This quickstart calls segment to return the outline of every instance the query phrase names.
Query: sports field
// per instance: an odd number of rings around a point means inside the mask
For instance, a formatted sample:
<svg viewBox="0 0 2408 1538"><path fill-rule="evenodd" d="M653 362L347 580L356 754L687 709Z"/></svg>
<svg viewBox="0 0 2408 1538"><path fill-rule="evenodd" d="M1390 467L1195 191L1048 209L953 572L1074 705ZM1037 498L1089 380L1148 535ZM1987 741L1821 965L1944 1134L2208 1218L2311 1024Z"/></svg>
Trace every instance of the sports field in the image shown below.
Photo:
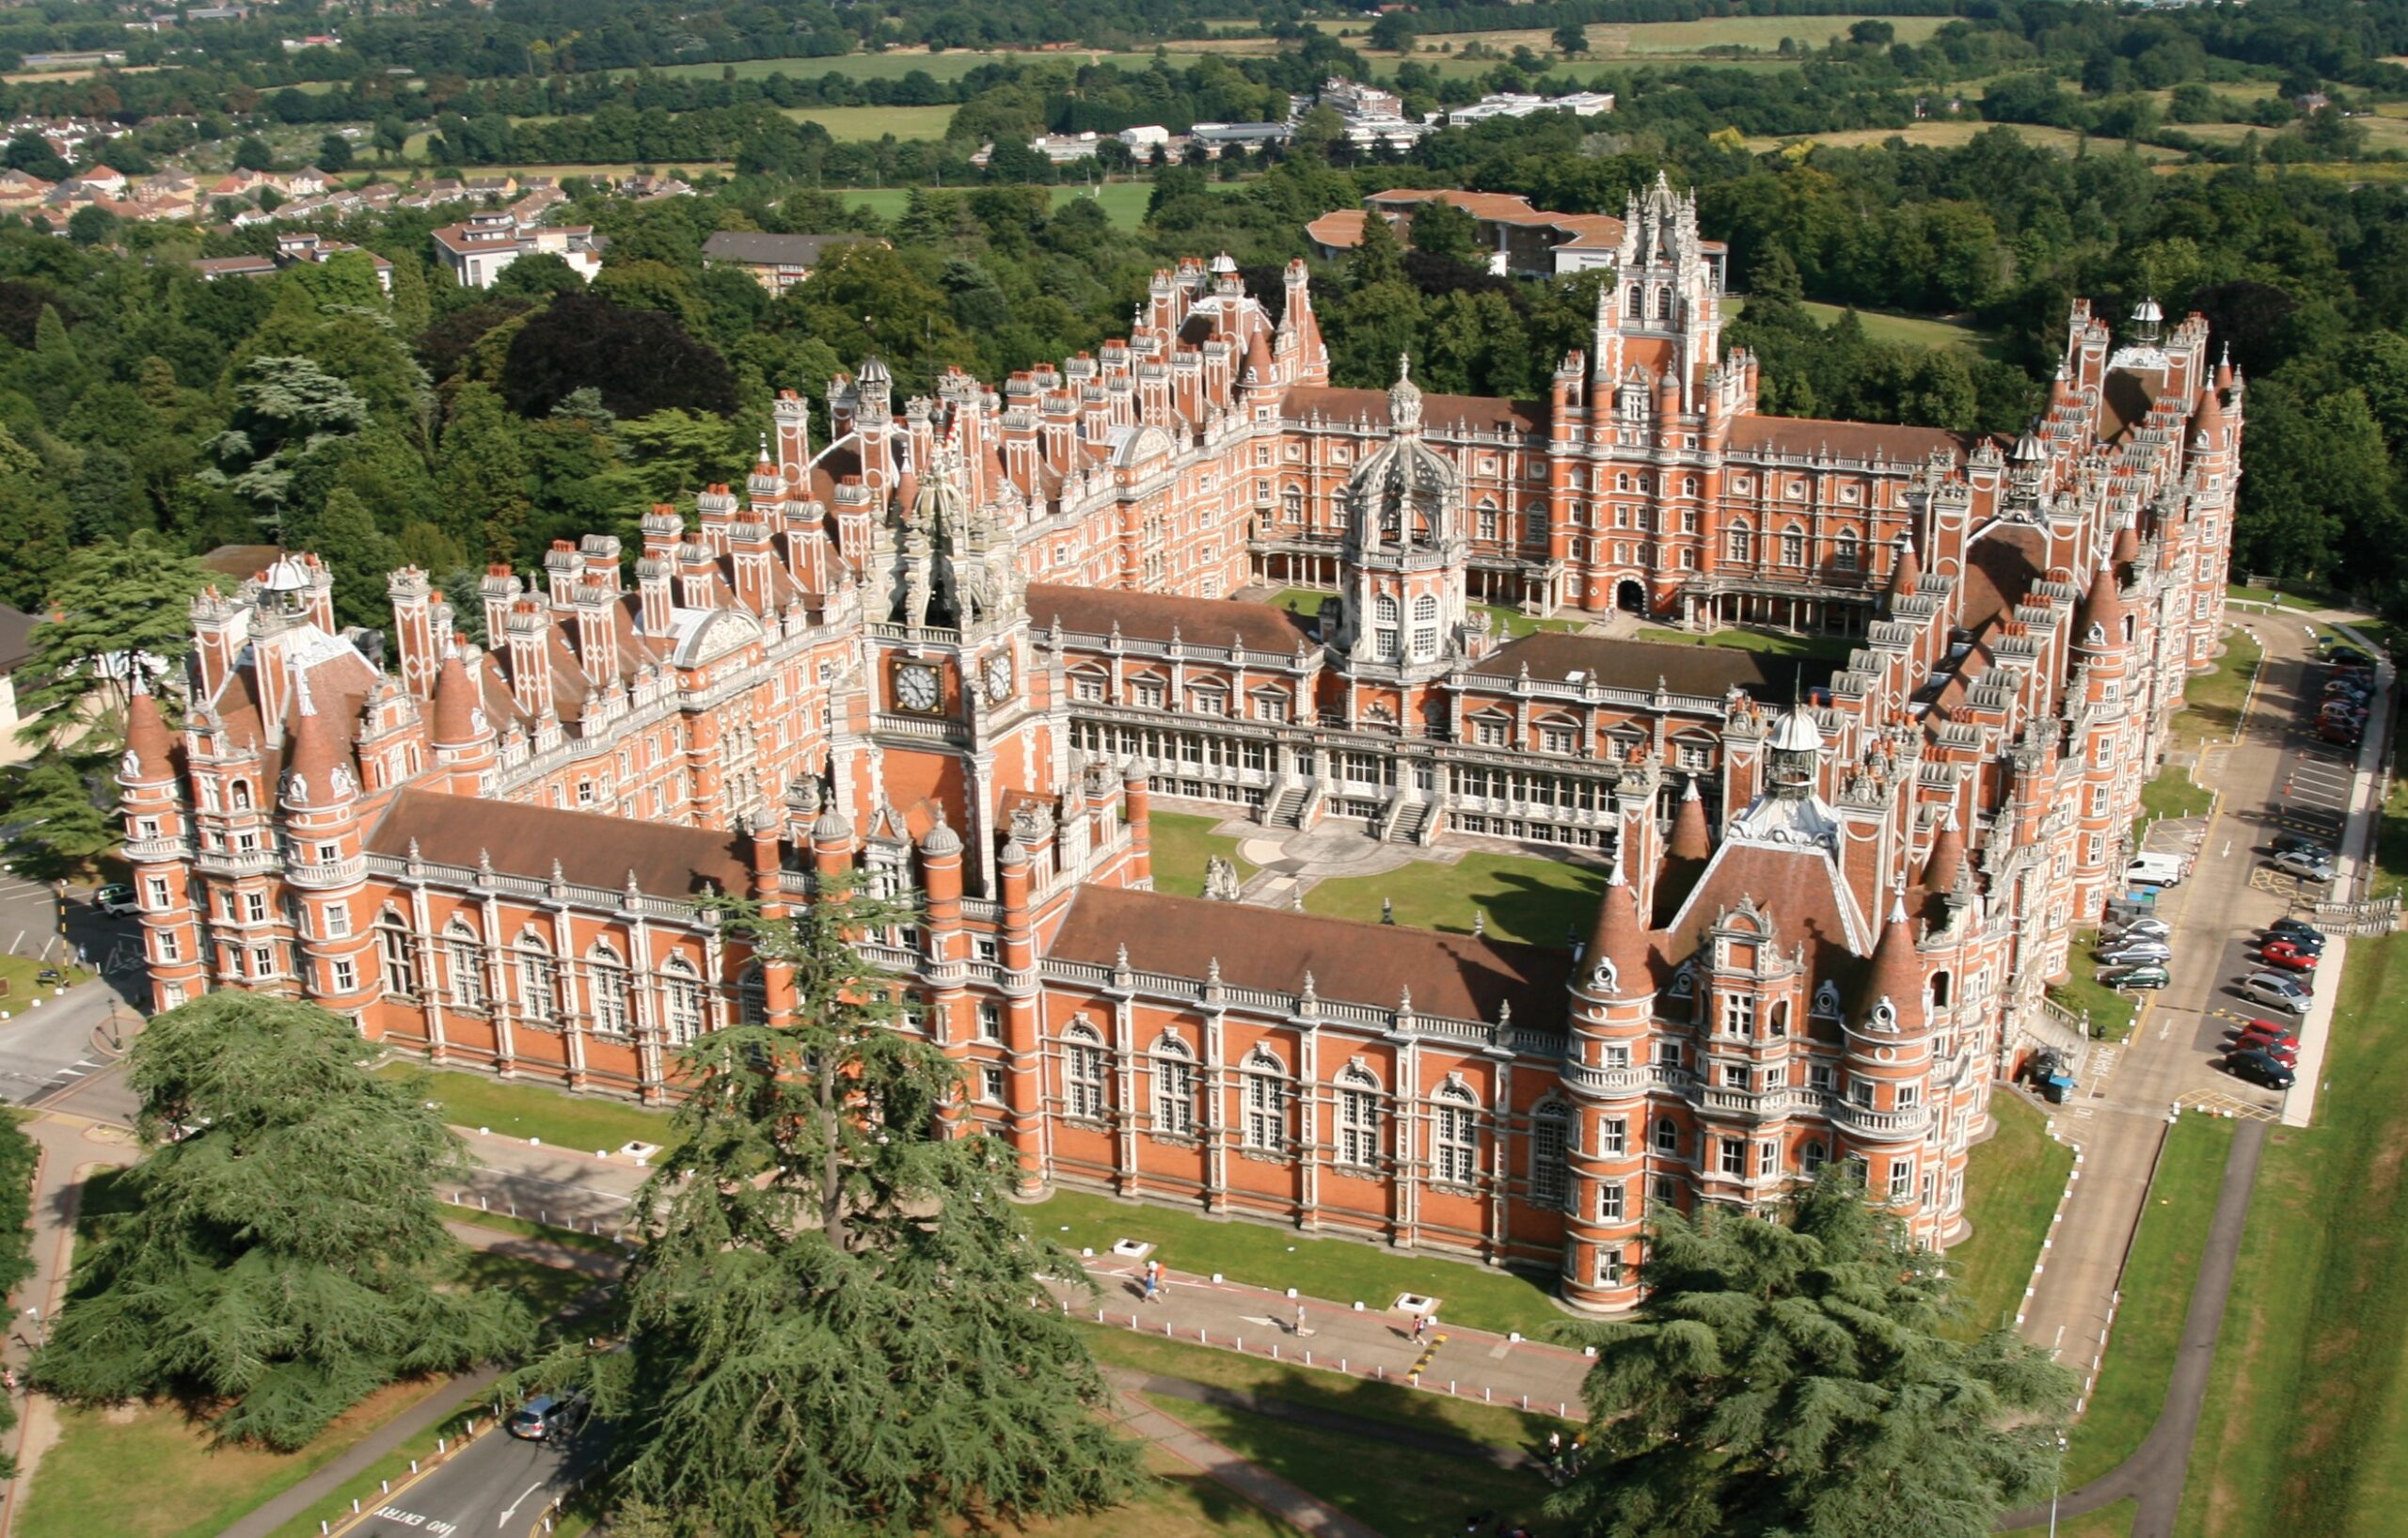
<svg viewBox="0 0 2408 1538"><path fill-rule="evenodd" d="M1099 186L1061 185L1052 188L1053 207L1057 211L1072 200L1093 198L1116 226L1134 230L1143 220L1152 191L1150 183L1140 181L1107 182ZM850 205L863 205L883 217L894 218L907 212L914 188L837 188L828 192ZM1210 183L1214 191L1228 190L1232 183Z"/></svg>
<svg viewBox="0 0 2408 1538"><path fill-rule="evenodd" d="M1926 347L1979 347L1983 334L1972 325L1957 321L1859 310L1859 319L1869 340ZM1810 301L1801 305L1821 325L1830 326L1846 312L1845 307ZM1726 319L1737 319L1744 311L1746 301L1744 295L1726 296L1722 307Z"/></svg>

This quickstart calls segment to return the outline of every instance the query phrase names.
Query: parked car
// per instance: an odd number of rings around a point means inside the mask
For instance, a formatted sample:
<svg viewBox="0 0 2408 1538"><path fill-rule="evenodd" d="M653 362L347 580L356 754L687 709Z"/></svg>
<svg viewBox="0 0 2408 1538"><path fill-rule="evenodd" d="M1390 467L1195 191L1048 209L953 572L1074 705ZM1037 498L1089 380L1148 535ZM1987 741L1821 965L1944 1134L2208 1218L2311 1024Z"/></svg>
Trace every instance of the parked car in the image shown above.
<svg viewBox="0 0 2408 1538"><path fill-rule="evenodd" d="M2273 863L2276 868L2305 880L2321 884L2332 881L2336 875L2331 861L2313 854L2295 851L2275 856Z"/></svg>
<svg viewBox="0 0 2408 1538"><path fill-rule="evenodd" d="M2276 940L2262 943L2259 953L2260 961L2268 965L2293 972L2312 971L2320 959L2317 952L2294 945L2288 941Z"/></svg>
<svg viewBox="0 0 2408 1538"><path fill-rule="evenodd" d="M2244 977L2235 986L2242 996L2262 1006L2298 1015L2307 1014L2312 1003L2312 988L2302 979L2275 972L2259 972Z"/></svg>
<svg viewBox="0 0 2408 1538"><path fill-rule="evenodd" d="M2275 854L2297 852L2311 852L2319 854L2328 860L2333 859L2334 851L2328 843L2318 837L2297 832L2286 832L2277 835L2272 843L2272 851Z"/></svg>
<svg viewBox="0 0 2408 1538"><path fill-rule="evenodd" d="M2256 1019L2248 1022L2235 1036L2235 1048L2244 1049L2259 1047L2271 1042L2296 1048L2299 1039L2295 1027L2279 1024L2272 1021Z"/></svg>
<svg viewBox="0 0 2408 1538"><path fill-rule="evenodd" d="M2374 657L2362 649L2351 644L2336 644L2323 654L2327 660L2336 664L2349 666L2371 667L2375 661Z"/></svg>
<svg viewBox="0 0 2408 1538"><path fill-rule="evenodd" d="M93 895L94 905L106 914L112 916L125 916L136 913L140 911L135 889L131 884L112 883L99 888Z"/></svg>
<svg viewBox="0 0 2408 1538"><path fill-rule="evenodd" d="M2177 856L2159 852L2145 852L2134 857L2127 868L2126 875L2128 881L2142 882L2162 887L2178 884L2188 873L2188 864Z"/></svg>
<svg viewBox="0 0 2408 1538"><path fill-rule="evenodd" d="M2277 1061L2264 1053L2252 1051L2230 1054L2222 1061L2225 1069L2236 1076L2269 1088L2286 1090L2292 1086L2296 1076L2292 1068Z"/></svg>
<svg viewBox="0 0 2408 1538"><path fill-rule="evenodd" d="M572 1434L583 1423L588 1403L581 1394L562 1399L547 1395L538 1395L527 1401L510 1419L507 1424L509 1435L518 1439L543 1441Z"/></svg>
<svg viewBox="0 0 2408 1538"><path fill-rule="evenodd" d="M2356 748L2363 741L2363 732L2358 726L2343 722L2325 722L2320 724L2318 735L2321 740L2330 744L2349 748Z"/></svg>
<svg viewBox="0 0 2408 1538"><path fill-rule="evenodd" d="M2235 1044L2235 1051L2248 1050L2260 1053L2287 1068L2296 1068L2300 1048L2298 1041L2286 1039Z"/></svg>
<svg viewBox="0 0 2408 1538"><path fill-rule="evenodd" d="M2290 937L2297 943L2313 944L2321 948L2328 937L2306 921L2291 917L2284 917L2268 926L2267 932L2272 935Z"/></svg>
<svg viewBox="0 0 2408 1538"><path fill-rule="evenodd" d="M2115 989L2136 991L2157 991L2170 986L2170 974L2164 965L2154 963L2138 963L2125 966L2102 968L2096 975L2099 982Z"/></svg>
<svg viewBox="0 0 2408 1538"><path fill-rule="evenodd" d="M2125 965L2138 963L2169 963L2173 958L2171 947L2162 941L2136 939L2099 947L2096 954L2099 962L2110 965Z"/></svg>
<svg viewBox="0 0 2408 1538"><path fill-rule="evenodd" d="M2171 928L2165 921L2152 917L2135 917L2124 923L2111 926L2112 940L2115 943L2138 940L2170 942Z"/></svg>

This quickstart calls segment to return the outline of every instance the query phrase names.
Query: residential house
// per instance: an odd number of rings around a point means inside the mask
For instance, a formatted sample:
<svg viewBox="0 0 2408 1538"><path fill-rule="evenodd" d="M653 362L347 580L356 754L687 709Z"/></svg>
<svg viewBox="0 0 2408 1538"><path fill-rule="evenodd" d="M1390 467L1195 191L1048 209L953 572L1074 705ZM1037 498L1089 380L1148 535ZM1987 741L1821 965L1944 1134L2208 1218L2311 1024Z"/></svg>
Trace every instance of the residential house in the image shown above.
<svg viewBox="0 0 2408 1538"><path fill-rule="evenodd" d="M808 279L831 250L860 243L887 244L873 237L852 234L781 234L765 232L721 230L708 236L702 250L705 267L732 267L745 272L773 294L783 294L786 290Z"/></svg>

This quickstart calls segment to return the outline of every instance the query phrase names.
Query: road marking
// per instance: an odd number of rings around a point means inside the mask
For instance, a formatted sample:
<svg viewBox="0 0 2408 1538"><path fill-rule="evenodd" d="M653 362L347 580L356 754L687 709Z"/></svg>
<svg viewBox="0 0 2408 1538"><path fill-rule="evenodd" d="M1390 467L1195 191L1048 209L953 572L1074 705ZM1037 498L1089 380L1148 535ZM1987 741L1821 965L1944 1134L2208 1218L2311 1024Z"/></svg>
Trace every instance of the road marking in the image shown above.
<svg viewBox="0 0 2408 1538"><path fill-rule="evenodd" d="M458 1531L454 1524L387 1504L372 1514L377 1519L394 1522L433 1534L447 1535Z"/></svg>
<svg viewBox="0 0 2408 1538"><path fill-rule="evenodd" d="M501 1514L498 1521L498 1526L506 1526L528 1497L545 1488L548 1482L538 1482L520 1494Z"/></svg>

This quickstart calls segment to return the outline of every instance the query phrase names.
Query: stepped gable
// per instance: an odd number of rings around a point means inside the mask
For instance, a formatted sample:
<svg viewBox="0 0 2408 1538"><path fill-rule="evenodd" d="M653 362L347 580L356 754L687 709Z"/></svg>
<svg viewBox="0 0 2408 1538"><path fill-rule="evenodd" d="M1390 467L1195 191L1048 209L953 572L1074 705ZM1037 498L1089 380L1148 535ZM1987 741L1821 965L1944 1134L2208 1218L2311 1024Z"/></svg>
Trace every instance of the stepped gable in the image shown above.
<svg viewBox="0 0 2408 1538"><path fill-rule="evenodd" d="M1786 686L1788 673L1769 671L1765 655L1739 648L1630 642L1544 629L1507 642L1469 671L1480 677L1516 679L1526 665L1533 680L1560 683L1578 674L1582 682L1593 678L1605 687L1653 691L1660 679L1672 692L1719 698L1736 687L1760 696Z"/></svg>
<svg viewBox="0 0 2408 1538"><path fill-rule="evenodd" d="M1042 631L1057 623L1069 632L1108 636L1116 627L1127 639L1168 642L1176 634L1184 644L1200 648L1227 649L1235 636L1250 650L1292 654L1299 644L1318 645L1310 621L1275 605L1234 600L1191 598L1117 589L1104 590L1032 582L1025 591L1025 605L1033 628Z"/></svg>
<svg viewBox="0 0 2408 1538"><path fill-rule="evenodd" d="M742 842L726 832L404 788L366 840L370 853L406 858L414 841L421 859L473 870L486 860L498 873L548 880L556 864L571 883L610 890L624 889L631 869L644 893L666 897L701 892L705 882L722 893L744 894L752 878Z"/></svg>
<svg viewBox="0 0 2408 1538"><path fill-rule="evenodd" d="M1311 972L1319 998L1393 1009L1408 990L1417 1013L1461 1020L1494 1022L1501 1006L1510 1005L1515 1023L1545 1029L1560 1020L1572 960L1565 952L1454 933L1330 918L1239 903L1208 901L1099 885L1081 885L1046 958L1112 967L1125 943L1131 967L1201 980L1216 959L1226 985L1295 993Z"/></svg>

